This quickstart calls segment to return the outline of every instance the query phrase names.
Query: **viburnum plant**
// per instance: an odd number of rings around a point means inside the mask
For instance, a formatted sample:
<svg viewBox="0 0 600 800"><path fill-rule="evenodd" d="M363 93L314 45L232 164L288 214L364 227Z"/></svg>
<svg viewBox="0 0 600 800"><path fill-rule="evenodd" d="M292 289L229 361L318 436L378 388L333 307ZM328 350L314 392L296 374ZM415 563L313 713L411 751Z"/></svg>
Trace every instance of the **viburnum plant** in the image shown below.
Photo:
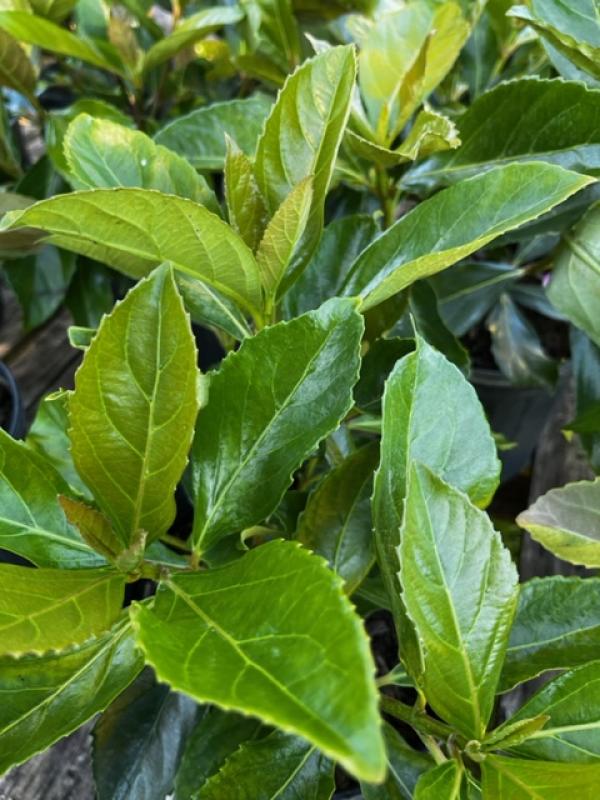
<svg viewBox="0 0 600 800"><path fill-rule="evenodd" d="M26 97L46 136L47 155L27 172L5 137L3 169L14 177L1 195L0 250L33 326L65 300L76 311L71 343L85 352L72 389L45 398L25 443L0 432L0 546L25 562L0 565L0 773L26 760L99 714L94 725L94 772L99 799L327 799L344 787L367 800L596 798L600 779L600 585L597 578L547 577L520 584L513 558L487 509L500 482L502 437L493 433L469 375L470 355L459 337L484 321L498 367L514 385L553 386L557 374L523 308L574 322L572 361L577 384L577 418L571 423L597 468L600 419L599 237L595 179L600 163L599 25L593 1L535 0L506 14L508 3L412 1L375 4L253 3L199 10L187 17L174 5L174 30L164 37L143 7L129 1L126 16L110 12L109 40L91 36L95 5L59 3L0 12L3 82ZM549 551L571 563L599 567L600 479L549 491L517 519ZM92 64L97 83L129 105L129 113L91 98L53 115L42 107L28 55L17 40ZM202 105L154 130L168 105L170 73L156 69L193 44L225 83L241 75L240 97ZM395 666L381 674L367 633L370 616L383 609L395 628ZM213 330L226 356L210 371L200 371L191 320ZM533 695L515 707L501 698L514 687L558 669ZM35 289L51 262L62 277L51 310ZM109 267L125 278L126 294L111 308ZM186 104L195 85L179 72L173 104ZM42 16L63 20L76 8L79 36ZM554 265L548 301L539 275ZM523 77L537 63L543 77ZM205 38L224 25L225 37Z"/></svg>

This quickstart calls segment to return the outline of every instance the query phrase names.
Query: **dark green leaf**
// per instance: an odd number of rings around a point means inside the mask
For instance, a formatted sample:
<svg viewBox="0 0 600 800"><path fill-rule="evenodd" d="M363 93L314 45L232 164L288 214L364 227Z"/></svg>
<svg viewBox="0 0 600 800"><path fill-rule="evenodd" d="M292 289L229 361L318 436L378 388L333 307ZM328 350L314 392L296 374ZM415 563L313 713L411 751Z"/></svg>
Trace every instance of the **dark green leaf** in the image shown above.
<svg viewBox="0 0 600 800"><path fill-rule="evenodd" d="M196 351L193 336L170 270L160 268L149 278L140 282L102 323L76 375L74 392L69 405L71 428L69 432L74 462L78 471L94 494L100 508L112 521L125 549L144 531L150 541L161 537L175 517L174 491L185 466L199 403L197 387Z"/></svg>
<svg viewBox="0 0 600 800"><path fill-rule="evenodd" d="M94 775L98 800L131 800L138 797L147 800L163 800L172 788L176 772L186 741L195 721L197 706L190 698L171 692L166 686L157 684L151 672L147 669L108 707L94 728Z"/></svg>
<svg viewBox="0 0 600 800"><path fill-rule="evenodd" d="M385 758L373 677L374 668L363 627L342 591L341 580L328 570L323 561L291 542L275 541L255 549L230 564L217 569L172 577L160 587L153 607L137 605L133 613L138 640L159 679L203 702L213 702L224 708L242 711L305 737L359 778L375 781L384 779Z"/></svg>
<svg viewBox="0 0 600 800"><path fill-rule="evenodd" d="M450 759L422 774L417 783L414 795L415 800L459 800L461 793L461 787L464 771L462 766L456 759Z"/></svg>
<svg viewBox="0 0 600 800"><path fill-rule="evenodd" d="M376 236L378 229L373 217L365 215L354 215L333 221L325 229L318 247L305 270L284 297L283 304L287 317L290 318L319 307L322 303L340 293L348 270L360 253Z"/></svg>
<svg viewBox="0 0 600 800"><path fill-rule="evenodd" d="M326 558L331 567L344 579L347 593L351 594L370 570L374 560L374 546L370 508L373 473L378 463L379 451L378 442L361 448L349 456L336 468L327 475L311 495L298 523L297 538L307 547Z"/></svg>
<svg viewBox="0 0 600 800"><path fill-rule="evenodd" d="M430 187L456 182L478 174L500 164L538 159L580 172L600 175L600 91L589 89L580 83L527 77L518 80L502 83L476 100L457 121L458 131L462 144L457 150L436 155L415 167L405 179L409 185Z"/></svg>
<svg viewBox="0 0 600 800"><path fill-rule="evenodd" d="M379 413L385 384L388 377L397 361L415 350L414 340L395 337L378 339L373 342L362 359L360 377L354 392L356 405L362 411L370 413Z"/></svg>
<svg viewBox="0 0 600 800"><path fill-rule="evenodd" d="M256 719L232 713L226 713L215 707L205 707L204 713L189 737L176 778L175 787L175 800L190 800L193 794L199 790L210 777L216 774L227 759L242 743L260 736L266 728Z"/></svg>
<svg viewBox="0 0 600 800"><path fill-rule="evenodd" d="M208 405L199 413L192 453L192 476L196 508L193 537L195 551L205 551L219 539L263 520L273 511L291 482L292 473L327 434L334 430L352 405L351 390L358 376L359 350L363 326L354 302L337 299L288 323L279 323L244 341L238 351L230 354L212 378Z"/></svg>
<svg viewBox="0 0 600 800"><path fill-rule="evenodd" d="M471 504L466 496L447 484L423 466L413 463L408 485L399 552L402 598L418 635L423 667L421 683L429 704L439 715L467 737L481 740L490 718L516 603L518 577L510 555L486 514Z"/></svg>
<svg viewBox="0 0 600 800"><path fill-rule="evenodd" d="M433 766L432 758L424 752L417 751L410 747L393 727L386 723L383 730L386 743L388 762L388 772L385 782L379 785L361 783L362 794L365 800L413 800L415 787L420 776Z"/></svg>
<svg viewBox="0 0 600 800"><path fill-rule="evenodd" d="M491 336L491 350L498 367L513 386L537 386L551 390L555 386L558 375L558 365L545 352L535 329L520 311L509 295L504 293L500 298L499 302L489 316L486 323Z"/></svg>
<svg viewBox="0 0 600 800"><path fill-rule="evenodd" d="M194 797L200 800L250 800L296 800L300 798L308 800L329 800L334 789L333 764L308 742L295 736L278 731L265 738L242 744L239 749L228 758L218 773L211 777Z"/></svg>
<svg viewBox="0 0 600 800"><path fill-rule="evenodd" d="M577 418L590 413L600 405L600 350L584 333L572 328L571 335L571 346L572 366L575 384L575 393ZM598 426L599 434L580 434L580 439L590 458L592 467L596 472L600 472L600 425Z"/></svg>
<svg viewBox="0 0 600 800"><path fill-rule="evenodd" d="M23 762L77 728L111 703L136 676L142 668L143 662L135 647L129 623L121 621L109 632L80 646L59 653L53 652L40 656L4 657L0 659L0 775L12 766Z"/></svg>
<svg viewBox="0 0 600 800"><path fill-rule="evenodd" d="M510 637L501 679L501 690L506 690L547 670L574 667L600 658L600 579L593 578L585 580L575 577L552 576L528 581L521 586L517 610Z"/></svg>
<svg viewBox="0 0 600 800"><path fill-rule="evenodd" d="M16 90L26 97L31 98L34 92L37 78L32 64L24 51L15 39L4 30L0 29L0 85Z"/></svg>
<svg viewBox="0 0 600 800"><path fill-rule="evenodd" d="M226 153L226 136L230 137L246 155L253 156L256 144L272 105L271 99L262 94L257 94L249 98L216 103L193 111L189 114L174 120L159 131L154 138L156 142L172 150L188 160L193 166L199 169L222 170L224 165Z"/></svg>

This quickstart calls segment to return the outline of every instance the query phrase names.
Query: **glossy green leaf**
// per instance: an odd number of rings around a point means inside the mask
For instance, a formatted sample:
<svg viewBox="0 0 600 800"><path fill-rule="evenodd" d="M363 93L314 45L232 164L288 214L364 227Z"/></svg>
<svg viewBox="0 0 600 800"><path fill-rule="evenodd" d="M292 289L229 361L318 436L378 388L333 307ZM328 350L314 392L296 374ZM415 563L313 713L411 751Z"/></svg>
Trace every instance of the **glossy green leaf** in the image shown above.
<svg viewBox="0 0 600 800"><path fill-rule="evenodd" d="M294 263L294 269L288 279L288 285L313 252L319 240L323 225L325 197L332 177L335 161L349 114L356 69L354 50L351 46L332 48L306 61L288 78L269 116L257 145L255 168L257 182L265 199L269 213L273 215L294 187L307 177L313 176L313 195L310 213L302 245Z"/></svg>
<svg viewBox="0 0 600 800"><path fill-rule="evenodd" d="M48 242L105 263L134 278L144 277L155 267L166 261L185 274L206 282L246 308L255 311L262 304L257 266L250 250L228 225L204 207L189 200L144 189L120 188L116 189L98 189L57 196L37 203L22 212L14 212L11 219L4 218L0 230L28 227L39 228L49 233Z"/></svg>
<svg viewBox="0 0 600 800"><path fill-rule="evenodd" d="M500 84L477 99L457 121L458 132L462 145L452 152L437 154L416 166L405 179L409 185L429 187L456 182L478 174L495 166L516 161L542 160L573 170L590 174L600 174L600 90L591 90L577 82L566 82L559 79L541 80L532 76Z"/></svg>
<svg viewBox="0 0 600 800"><path fill-rule="evenodd" d="M155 144L147 135L106 119L94 118L87 114L80 114L68 127L63 144L64 152L69 169L71 182L75 189L85 189L123 187L150 189L187 198L207 207L218 214L220 210L214 194L206 182L187 161L165 147Z"/></svg>
<svg viewBox="0 0 600 800"><path fill-rule="evenodd" d="M571 361L575 386L576 414L576 419L595 413L595 409L600 405L600 348L593 343L583 332L573 328L571 332ZM592 467L596 473L600 472L600 433L579 433L579 438L589 457ZM600 432L600 424L597 429Z"/></svg>
<svg viewBox="0 0 600 800"><path fill-rule="evenodd" d="M216 103L195 110L170 122L155 135L155 141L179 154L199 169L222 170L224 165L226 154L226 136L230 137L246 155L253 156L258 138L263 128L265 120L271 109L272 100L264 94L257 94L247 98Z"/></svg>
<svg viewBox="0 0 600 800"><path fill-rule="evenodd" d="M594 206L571 232L564 234L563 243L556 256L548 296L553 305L589 336L596 344L600 346L600 301L598 300L600 283L600 206Z"/></svg>
<svg viewBox="0 0 600 800"><path fill-rule="evenodd" d="M299 519L296 537L307 547L327 559L330 566L344 579L347 593L351 594L370 570L375 557L370 508L370 499L374 471L378 463L379 451L378 442L361 448L349 456L337 467L328 473L309 498L305 509Z"/></svg>
<svg viewBox="0 0 600 800"><path fill-rule="evenodd" d="M381 402L384 391L385 383L395 365L400 359L414 351L415 343L413 339L392 337L378 339L371 343L368 350L362 357L360 378L355 388L354 394L356 406L362 411L371 414L379 413L381 409Z"/></svg>
<svg viewBox="0 0 600 800"><path fill-rule="evenodd" d="M533 717L525 717L518 719L521 715L517 714L515 718L510 718L502 725L494 730L485 737L483 744L485 750L489 750L513 748L525 741L544 728L549 719L549 715L541 713Z"/></svg>
<svg viewBox="0 0 600 800"><path fill-rule="evenodd" d="M195 501L193 539L195 551L205 551L219 539L262 521L273 511L291 482L291 476L322 438L335 429L352 405L351 390L358 377L359 349L364 324L353 301L335 299L295 320L267 328L254 337L246 339L238 351L229 355L211 381L208 405L199 413L192 453L192 479Z"/></svg>
<svg viewBox="0 0 600 800"><path fill-rule="evenodd" d="M529 531L532 537L544 547L560 558L571 563L584 565L588 567L600 567L600 527L598 523L600 516L600 477L594 481L584 481L568 484L563 487L551 490L541 497L527 510L521 513L517 519L519 525Z"/></svg>
<svg viewBox="0 0 600 800"><path fill-rule="evenodd" d="M25 441L28 447L42 455L59 474L63 481L70 486L80 495L91 498L89 491L78 474L73 463L67 431L69 426L68 413L69 392L62 391L46 396L39 405Z"/></svg>
<svg viewBox="0 0 600 800"><path fill-rule="evenodd" d="M216 5L200 11L182 20L177 24L172 32L156 43L146 52L142 68L147 71L170 59L181 50L192 45L209 34L226 25L232 25L243 19L243 11L237 6Z"/></svg>
<svg viewBox="0 0 600 800"><path fill-rule="evenodd" d="M177 286L193 322L222 330L239 341L252 333L247 320L237 306L223 295L210 287L209 285L182 273L177 274Z"/></svg>
<svg viewBox="0 0 600 800"><path fill-rule="evenodd" d="M461 787L464 770L461 764L455 759L451 759L443 763L433 767L419 778L415 789L414 800L459 800L461 793Z"/></svg>
<svg viewBox="0 0 600 800"><path fill-rule="evenodd" d="M364 309L374 306L418 280L436 273L487 245L499 235L539 216L590 183L591 179L548 164L536 163L503 166L450 187L422 203L398 221L364 251L354 263L344 284L344 294L361 294Z"/></svg>
<svg viewBox="0 0 600 800"><path fill-rule="evenodd" d="M490 501L498 482L500 468L495 445L483 410L473 388L456 367L449 362L422 339L417 336L417 350L399 361L387 381L383 402L381 461L375 479L372 509L378 560L395 613L396 619L404 634L400 636L401 647L406 646L403 656L412 662L411 667L418 671L417 659L410 643L410 631L402 623L403 617L397 575L399 565L396 549L399 543L408 470L411 461L416 460L434 470L451 485L467 493L476 504L484 506Z"/></svg>
<svg viewBox="0 0 600 800"><path fill-rule="evenodd" d="M359 778L375 781L384 779L385 758L373 676L374 667L362 623L341 591L341 582L320 559L291 542L275 541L253 550L227 566L194 574L173 576L159 588L154 607L134 606L133 617L138 640L159 679L199 700L260 717L286 731L303 736Z"/></svg>
<svg viewBox="0 0 600 800"><path fill-rule="evenodd" d="M471 504L467 497L441 480L425 467L414 462L409 479L399 553L402 597L409 616L416 628L423 662L422 685L429 704L437 713L465 736L481 740L493 709L494 699L517 599L518 576L510 555L486 514Z"/></svg>
<svg viewBox="0 0 600 800"><path fill-rule="evenodd" d="M579 667L563 674L546 684L529 700L519 710L511 722L542 714L549 717L545 726L522 742L509 748L514 752L525 757L561 762L580 763L600 763L600 660Z"/></svg>
<svg viewBox="0 0 600 800"><path fill-rule="evenodd" d="M255 179L252 161L231 139L227 139L227 149L224 168L224 188L230 224L253 251L257 249L265 229L267 218L266 206Z"/></svg>
<svg viewBox="0 0 600 800"><path fill-rule="evenodd" d="M59 653L53 652L38 656L4 657L0 659L0 775L12 766L23 762L77 728L111 703L142 669L143 661L136 650L129 623L120 622L109 632L80 646Z"/></svg>
<svg viewBox="0 0 600 800"><path fill-rule="evenodd" d="M295 736L278 731L265 738L242 744L236 752L229 757L218 773L209 779L194 797L200 800L250 800L295 800L300 797L312 800L329 800L334 789L333 764L308 742Z"/></svg>
<svg viewBox="0 0 600 800"><path fill-rule="evenodd" d="M160 537L168 529L175 515L174 491L186 464L198 407L196 352L193 336L170 270L161 267L149 278L137 284L109 316L105 317L76 374L74 392L70 401L70 435L73 458L78 471L94 494L100 508L112 521L125 549L144 530L150 541Z"/></svg>
<svg viewBox="0 0 600 800"><path fill-rule="evenodd" d="M174 795L176 800L189 800L204 784L208 779L217 773L226 761L243 743L260 737L268 729L257 719L229 712L225 712L216 707L205 706L202 714L189 737L176 778Z"/></svg>
<svg viewBox="0 0 600 800"><path fill-rule="evenodd" d="M4 30L0 28L0 85L16 90L26 97L31 98L34 92L37 78L32 64L26 54L15 39Z"/></svg>
<svg viewBox="0 0 600 800"><path fill-rule="evenodd" d="M78 59L97 67L124 76L124 68L115 52L111 53L109 44L105 43L102 51L96 47L94 43L84 37L76 35L50 21L23 11L0 11L0 27L18 41L38 46L46 50Z"/></svg>
<svg viewBox="0 0 600 800"><path fill-rule="evenodd" d="M409 746L395 729L390 724L384 723L384 732L388 762L388 773L384 783L378 785L361 783L361 789L364 800L413 800L415 787L420 776L434 765L430 756L424 752L418 751Z"/></svg>
<svg viewBox="0 0 600 800"><path fill-rule="evenodd" d="M491 351L500 370L513 386L536 386L552 390L558 378L558 365L544 351L536 330L522 313L508 294L502 293L498 303L487 319L486 324L491 336Z"/></svg>
<svg viewBox="0 0 600 800"><path fill-rule="evenodd" d="M600 579L592 578L584 580L576 577L552 576L528 581L521 586L516 615L512 627L501 679L501 689L505 691L516 684L534 677L548 670L573 667L600 659Z"/></svg>
<svg viewBox="0 0 600 800"><path fill-rule="evenodd" d="M313 196L313 178L305 178L293 188L272 217L267 226L256 253L256 258L261 274L262 282L268 297L274 296L290 267L307 225Z"/></svg>
<svg viewBox="0 0 600 800"><path fill-rule="evenodd" d="M187 737L191 731L196 717L197 706L190 698L171 692L166 686L157 684L150 670L146 670L105 711L94 728L94 776L98 800L130 800L138 797L147 800L163 800L171 790Z"/></svg>
<svg viewBox="0 0 600 800"><path fill-rule="evenodd" d="M23 311L23 323L26 330L30 330L39 326L51 317L64 301L75 269L75 258L73 254L60 251L53 247L49 246L40 249L37 253L3 262L3 269L12 289L14 290Z"/></svg>
<svg viewBox="0 0 600 800"><path fill-rule="evenodd" d="M515 6L509 10L509 14L531 26L546 40L564 56L575 64L577 68L585 70L596 78L600 78L600 69L598 65L600 53L600 24L597 6L593 0L577 0L575 7L560 0L533 0L530 7L524 6Z"/></svg>
<svg viewBox="0 0 600 800"><path fill-rule="evenodd" d="M379 230L372 216L356 214L333 221L325 228L317 249L303 272L284 297L282 305L288 318L294 317L318 307L327 300L341 294L343 284L350 267L361 252L376 236Z"/></svg>
<svg viewBox="0 0 600 800"><path fill-rule="evenodd" d="M76 528L69 524L57 500L58 495L69 492L68 486L45 458L28 447L14 440L4 432L0 431L0 547L24 557L39 567L56 567L74 569L101 565L105 561L90 549L81 538Z"/></svg>
<svg viewBox="0 0 600 800"><path fill-rule="evenodd" d="M109 569L66 570L48 569L37 569L8 565L0 565L0 578L3 588L0 597L0 648L3 655L15 655L59 649L78 644L95 635L106 632L116 620L120 612L124 593L124 578Z"/></svg>
<svg viewBox="0 0 600 800"><path fill-rule="evenodd" d="M485 800L557 800L563 800L567 796L575 797L579 800L596 800L598 783L600 779L600 765L594 764L577 765L576 769L572 764L528 760L496 756L488 756L482 765L483 781L482 789Z"/></svg>

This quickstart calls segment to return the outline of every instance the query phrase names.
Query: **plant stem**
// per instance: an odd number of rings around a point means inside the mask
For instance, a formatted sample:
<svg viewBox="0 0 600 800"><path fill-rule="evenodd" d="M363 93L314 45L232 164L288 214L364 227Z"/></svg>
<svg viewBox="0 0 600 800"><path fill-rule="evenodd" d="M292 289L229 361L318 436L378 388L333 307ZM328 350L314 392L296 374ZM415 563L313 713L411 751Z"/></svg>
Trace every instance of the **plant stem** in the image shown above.
<svg viewBox="0 0 600 800"><path fill-rule="evenodd" d="M421 740L431 755L437 765L441 764L448 760L446 756L435 739L435 738L430 735L419 734Z"/></svg>
<svg viewBox="0 0 600 800"><path fill-rule="evenodd" d="M388 228L395 222L395 213L396 207L393 189L393 185L384 167L376 166L376 192L381 204L383 213L383 219L384 229Z"/></svg>
<svg viewBox="0 0 600 800"><path fill-rule="evenodd" d="M442 722L434 719L423 712L420 712L411 706L389 696L382 694L380 698L381 707L384 712L410 725L420 733L440 738L446 739L454 732L449 726Z"/></svg>

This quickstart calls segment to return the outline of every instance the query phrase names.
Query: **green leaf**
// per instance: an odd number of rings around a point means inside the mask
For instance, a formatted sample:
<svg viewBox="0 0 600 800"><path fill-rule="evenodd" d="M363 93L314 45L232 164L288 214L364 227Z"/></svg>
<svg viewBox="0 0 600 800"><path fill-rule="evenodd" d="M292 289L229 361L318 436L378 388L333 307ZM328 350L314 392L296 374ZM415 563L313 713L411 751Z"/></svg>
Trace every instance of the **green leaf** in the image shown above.
<svg viewBox="0 0 600 800"><path fill-rule="evenodd" d="M516 719L522 715L518 714L515 718L510 718L509 720L486 736L483 743L485 750L494 749L502 749L513 748L517 745L525 741L540 731L549 720L548 714L539 714L533 717L524 717L521 719Z"/></svg>
<svg viewBox="0 0 600 800"><path fill-rule="evenodd" d="M513 745L510 750L525 757L561 762L579 763L598 763L600 759L600 660L579 667L563 674L543 686L517 713L510 721L522 720L537 715L546 715L550 718L544 728L534 733L523 742Z"/></svg>
<svg viewBox="0 0 600 800"><path fill-rule="evenodd" d="M162 800L170 792L186 741L195 721L197 706L190 698L171 692L166 686L157 684L150 670L145 670L105 711L94 728L94 745L93 758L95 783L98 800L130 800L135 797L151 800Z"/></svg>
<svg viewBox="0 0 600 800"><path fill-rule="evenodd" d="M73 488L78 495L91 499L91 495L75 469L70 451L70 444L67 431L69 425L68 410L69 392L61 391L47 395L40 404L25 441L28 447L42 455L46 462L50 463L66 484Z"/></svg>
<svg viewBox="0 0 600 800"><path fill-rule="evenodd" d="M562 245L555 257L551 283L548 292L548 296L553 305L589 336L596 344L600 346L600 303L598 299L600 284L600 206L595 204L572 231L564 235Z"/></svg>
<svg viewBox="0 0 600 800"><path fill-rule="evenodd" d="M267 218L266 206L255 179L253 165L250 159L242 152L234 141L227 137L227 149L224 168L224 188L230 224L253 251L257 249L265 229Z"/></svg>
<svg viewBox="0 0 600 800"><path fill-rule="evenodd" d="M560 488L551 490L541 497L527 510L521 513L517 519L519 525L529 531L532 537L544 547L558 557L571 563L592 567L600 567L600 527L598 523L600 515L600 477L594 481L584 481L572 483Z"/></svg>
<svg viewBox="0 0 600 800"><path fill-rule="evenodd" d="M303 736L359 778L376 781L384 779L385 758L373 676L374 667L362 623L343 594L340 579L327 569L323 561L291 542L275 541L253 550L225 567L193 574L173 576L159 588L153 608L137 605L132 612L138 640L159 679L203 702L212 702L222 707L252 714L289 732Z"/></svg>
<svg viewBox="0 0 600 800"><path fill-rule="evenodd" d="M466 737L481 740L492 712L495 694L517 600L518 577L510 555L486 514L471 504L466 496L442 481L425 467L414 462L409 479L399 553L402 597L409 616L415 626L423 661L423 674L420 681L428 702L440 717L450 723Z"/></svg>
<svg viewBox="0 0 600 800"><path fill-rule="evenodd" d="M122 545L110 522L104 514L86 503L60 495L59 502L69 522L77 528L86 543L110 562L116 561L122 549Z"/></svg>
<svg viewBox="0 0 600 800"><path fill-rule="evenodd" d="M76 58L97 67L126 77L123 66L115 51L107 43L103 43L102 51L96 47L92 41L77 35L47 20L23 11L0 11L0 27L15 39L65 56Z"/></svg>
<svg viewBox="0 0 600 800"><path fill-rule="evenodd" d="M600 779L600 765L594 764L577 765L576 769L572 764L527 760L495 756L488 756L482 765L483 781L483 797L487 800L550 800L564 800L568 796L575 797L579 800L596 800L598 783Z"/></svg>
<svg viewBox="0 0 600 800"><path fill-rule="evenodd" d="M378 442L361 448L349 456L337 467L328 473L314 492L310 495L305 509L299 518L296 536L305 546L327 559L329 564L344 580L347 593L351 594L366 576L374 562L374 547L370 508L370 499L374 470L378 464L379 450Z"/></svg>
<svg viewBox="0 0 600 800"><path fill-rule="evenodd" d="M69 126L64 138L63 146L70 173L70 180L75 189L87 189L121 187L155 189L166 194L173 194L188 198L218 214L220 210L214 194L206 182L186 160L164 147L156 144L147 135L106 119L94 118L86 114L80 114Z"/></svg>
<svg viewBox="0 0 600 800"><path fill-rule="evenodd" d="M356 70L354 49L350 46L332 48L306 61L287 79L269 116L257 145L255 168L257 182L266 202L269 213L273 215L294 187L307 177L314 176L312 205L303 242L294 262L294 267L286 282L289 286L317 245L322 232L325 198L332 176L336 158L348 117Z"/></svg>
<svg viewBox="0 0 600 800"><path fill-rule="evenodd" d="M56 567L72 569L102 565L105 561L96 554L83 542L76 528L69 524L57 500L58 495L69 492L68 486L45 458L25 445L12 439L8 434L0 430L0 521L0 547L24 557L39 567Z"/></svg>
<svg viewBox="0 0 600 800"><path fill-rule="evenodd" d="M247 15L247 39L253 55L271 64L284 77L301 59L301 51L300 34L296 20L293 13L292 0L253 0L253 2L243 2Z"/></svg>
<svg viewBox="0 0 600 800"><path fill-rule="evenodd" d="M504 293L500 296L498 303L488 317L486 324L491 336L491 351L500 370L512 385L527 387L535 386L552 390L558 378L558 364L544 352L537 332L508 294Z"/></svg>
<svg viewBox="0 0 600 800"><path fill-rule="evenodd" d="M388 764L388 773L384 783L377 785L373 784L361 783L361 789L364 800L413 800L415 786L420 776L434 765L429 754L415 750L407 744L397 731L386 722L383 729L386 745Z"/></svg>
<svg viewBox="0 0 600 800"><path fill-rule="evenodd" d="M142 669L143 662L136 650L129 623L120 622L109 632L82 645L60 653L53 652L38 656L25 656L17 659L6 655L0 659L0 774L47 748L54 742L73 731L111 703Z"/></svg>
<svg viewBox="0 0 600 800"><path fill-rule="evenodd" d="M181 50L192 45L209 34L226 25L232 25L243 19L245 13L237 6L222 6L217 5L200 11L182 20L171 33L150 47L145 56L142 70L147 71L170 59Z"/></svg>
<svg viewBox="0 0 600 800"><path fill-rule="evenodd" d="M593 414L600 404L600 349L584 334L576 329L571 329L571 361L574 378L577 420L586 415ZM590 458L591 465L596 473L600 472L600 424L598 428L599 433L588 434L580 433L579 438Z"/></svg>
<svg viewBox="0 0 600 800"><path fill-rule="evenodd" d="M354 302L336 298L320 308L288 323L279 323L244 341L240 349L227 357L211 380L209 403L199 413L192 453L192 479L196 508L193 532L194 550L204 552L221 538L262 521L274 510L291 482L293 473L326 435L334 430L352 405L351 389L358 377L359 353L363 324Z"/></svg>
<svg viewBox="0 0 600 800"><path fill-rule="evenodd" d="M109 569L66 570L48 569L33 569L10 565L0 565L0 579L3 588L0 597L0 648L3 655L15 655L59 649L84 642L88 638L107 631L116 620L120 612L124 593L124 578Z"/></svg>
<svg viewBox="0 0 600 800"><path fill-rule="evenodd" d="M198 407L196 352L193 336L170 270L162 268L139 283L102 323L75 377L75 390L70 401L70 435L73 459L79 473L92 491L100 508L112 522L124 548L129 547L141 531L146 531L149 541L159 538L169 527L175 516L174 491L186 464Z"/></svg>
<svg viewBox="0 0 600 800"><path fill-rule="evenodd" d="M411 643L410 632L402 622L403 614L397 578L399 564L396 549L399 543L407 478L410 462L416 460L438 473L448 483L466 493L478 505L485 506L491 499L498 483L500 468L495 445L482 407L473 388L459 370L417 335L417 349L399 361L387 381L383 402L381 461L375 479L372 509L378 560L395 613L396 623L404 631L399 640L406 650L403 654L415 671L419 669Z"/></svg>
<svg viewBox="0 0 600 800"><path fill-rule="evenodd" d="M73 254L62 252L53 247L44 247L35 254L12 260L7 259L3 263L3 269L12 289L14 290L23 311L23 325L27 331L37 327L50 318L63 302L75 269L75 258Z"/></svg>
<svg viewBox="0 0 600 800"><path fill-rule="evenodd" d="M199 790L209 778L217 773L230 755L236 751L241 744L258 737L267 729L257 719L232 713L227 713L216 707L208 707L203 708L204 712L189 737L176 778L175 787L175 800L190 800L193 794Z"/></svg>
<svg viewBox="0 0 600 800"><path fill-rule="evenodd" d="M527 77L500 84L477 99L456 122L461 145L457 150L436 155L415 167L403 180L409 185L429 188L457 182L502 164L539 159L576 171L600 175L600 91L590 89L578 82L566 82L560 79L542 80L536 77ZM564 123L568 116L569 124Z"/></svg>
<svg viewBox="0 0 600 800"><path fill-rule="evenodd" d="M261 274L262 282L268 297L274 297L292 262L307 225L313 194L313 178L309 177L301 181L293 188L272 217L267 226L256 253L256 258Z"/></svg>
<svg viewBox="0 0 600 800"><path fill-rule="evenodd" d="M517 684L552 669L575 667L600 658L600 579L592 578L584 580L576 577L553 576L528 581L521 586L518 606L510 637L501 679L501 689L505 691Z"/></svg>
<svg viewBox="0 0 600 800"><path fill-rule="evenodd" d="M186 199L145 189L119 188L84 191L54 197L37 203L21 212L15 212L2 220L0 231L26 227L41 228L49 233L48 242L107 264L134 278L143 277L162 262L171 262L175 269L209 284L255 314L262 302L258 271L253 255L243 242L226 223L204 207Z"/></svg>
<svg viewBox="0 0 600 800"><path fill-rule="evenodd" d="M178 272L177 279L177 285L184 302L185 306L194 322L211 327L215 327L224 331L238 341L251 334L251 330L246 319L237 307L224 296L201 281Z"/></svg>
<svg viewBox="0 0 600 800"><path fill-rule="evenodd" d="M415 344L413 339L392 337L378 339L371 343L366 353L362 358L360 378L355 388L354 395L357 408L364 412L376 414L381 412L381 402L384 391L385 383L397 361L415 350Z"/></svg>
<svg viewBox="0 0 600 800"><path fill-rule="evenodd" d="M250 797L254 800L296 800L301 797L313 800L329 800L335 787L333 776L333 764L308 742L295 736L277 731L265 738L242 744L236 752L229 757L218 773L211 777L194 797L200 800L245 800Z"/></svg>
<svg viewBox="0 0 600 800"><path fill-rule="evenodd" d="M436 111L428 109L419 112L409 133L396 152L401 154L407 159L414 161L420 159L437 152L456 149L461 143L456 126L452 120Z"/></svg>
<svg viewBox="0 0 600 800"><path fill-rule="evenodd" d="M415 800L459 800L461 793L461 787L464 771L462 765L455 759L450 759L422 774L417 783L414 795Z"/></svg>
<svg viewBox="0 0 600 800"><path fill-rule="evenodd" d="M28 98L32 98L35 90L37 78L35 71L31 62L16 40L2 29L0 29L0 85L16 90Z"/></svg>
<svg viewBox="0 0 600 800"><path fill-rule="evenodd" d="M257 94L247 98L216 103L195 110L170 122L155 135L155 141L177 153L198 169L223 170L226 154L226 136L230 137L246 155L253 156L265 120L271 109L272 100L264 94Z"/></svg>
<svg viewBox="0 0 600 800"><path fill-rule="evenodd" d="M356 214L332 221L324 230L321 240L313 256L303 272L284 297L282 305L288 318L294 317L318 307L327 300L340 294L347 272L360 253L374 239L378 232L377 224L372 216Z"/></svg>
<svg viewBox="0 0 600 800"><path fill-rule="evenodd" d="M523 6L515 6L509 10L509 15L521 20L532 27L560 53L574 63L577 67L586 71L596 78L600 78L600 68L598 64L600 57L600 26L597 6L593 0L579 0L574 8L560 0L533 0L530 8Z"/></svg>
<svg viewBox="0 0 600 800"><path fill-rule="evenodd" d="M533 163L503 166L450 187L422 203L399 220L365 250L354 263L344 284L344 293L348 295L361 294L364 309L374 306L418 280L436 273L485 246L499 235L539 216L590 183L592 179L569 172L553 165Z"/></svg>

